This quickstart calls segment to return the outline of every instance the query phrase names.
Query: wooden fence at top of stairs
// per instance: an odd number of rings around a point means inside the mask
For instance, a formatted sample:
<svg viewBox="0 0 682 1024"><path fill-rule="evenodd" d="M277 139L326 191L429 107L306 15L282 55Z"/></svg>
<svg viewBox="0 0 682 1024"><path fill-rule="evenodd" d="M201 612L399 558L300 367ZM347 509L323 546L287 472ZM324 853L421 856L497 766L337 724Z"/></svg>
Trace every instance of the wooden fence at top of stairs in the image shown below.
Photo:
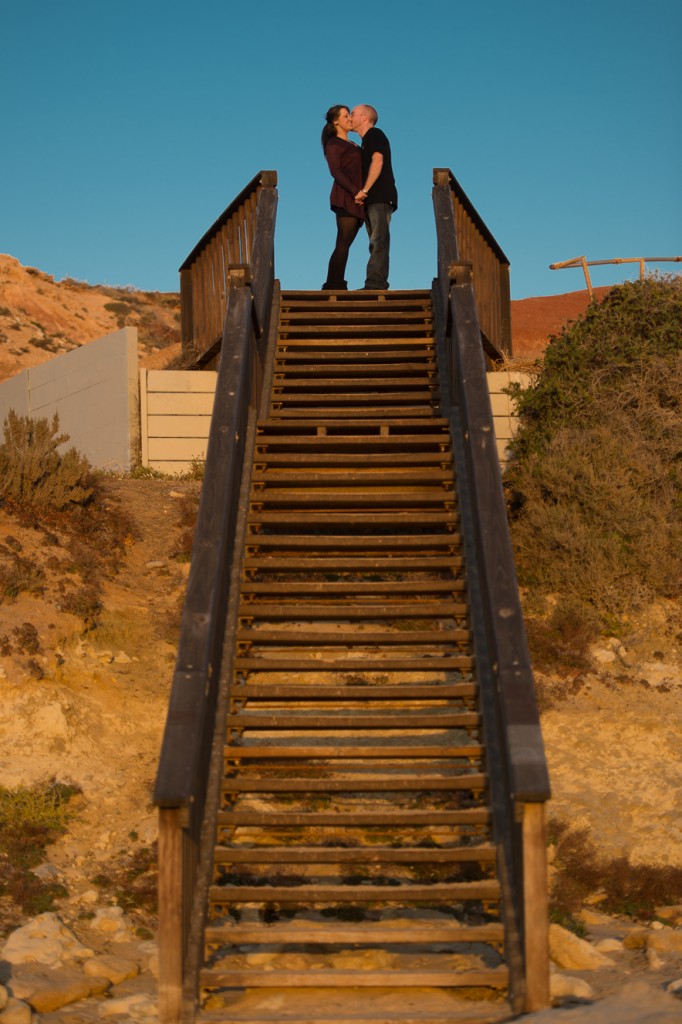
<svg viewBox="0 0 682 1024"><path fill-rule="evenodd" d="M434 189L439 273L430 292L280 292L272 270L276 192L270 171L241 195L249 262L235 267L211 255L213 295L225 288L225 311L216 399L178 655L155 795L159 807L160 1011L163 1024L199 1021L361 1022L402 1021L493 1022L548 1005L548 969L544 807L549 788L508 533L484 364L502 337L481 333L471 278L478 265L458 243L457 210L461 190L448 171L436 171ZM196 348L198 358L217 346L209 326ZM224 215L205 244L230 236Z"/></svg>

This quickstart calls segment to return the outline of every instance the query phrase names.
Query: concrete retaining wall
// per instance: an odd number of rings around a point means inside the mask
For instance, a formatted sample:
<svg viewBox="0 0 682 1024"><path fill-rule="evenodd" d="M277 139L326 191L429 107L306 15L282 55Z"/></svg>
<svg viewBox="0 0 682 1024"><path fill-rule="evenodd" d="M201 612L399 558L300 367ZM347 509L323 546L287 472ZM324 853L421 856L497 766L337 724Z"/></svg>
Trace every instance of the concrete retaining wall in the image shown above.
<svg viewBox="0 0 682 1024"><path fill-rule="evenodd" d="M0 385L0 425L11 408L19 415L37 419L46 418L51 422L56 411L59 416L59 431L70 435L66 447L74 446L97 468L122 471L129 470L139 451L139 399L137 361L137 329L124 328L25 371Z"/></svg>

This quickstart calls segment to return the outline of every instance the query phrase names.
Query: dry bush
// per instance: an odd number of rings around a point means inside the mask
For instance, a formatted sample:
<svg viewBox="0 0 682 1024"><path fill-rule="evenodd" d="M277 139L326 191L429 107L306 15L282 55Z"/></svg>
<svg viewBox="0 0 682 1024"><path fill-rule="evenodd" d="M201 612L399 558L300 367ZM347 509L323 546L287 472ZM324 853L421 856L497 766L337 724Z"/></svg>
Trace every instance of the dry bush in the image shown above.
<svg viewBox="0 0 682 1024"><path fill-rule="evenodd" d="M68 435L59 433L59 419L56 413L51 424L45 418L36 420L19 416L11 409L4 423L4 440L0 447L0 499L15 506L29 506L38 510L62 510L74 504L83 505L92 499L94 479L89 461L73 447L62 454L59 449L68 439Z"/></svg>
<svg viewBox="0 0 682 1024"><path fill-rule="evenodd" d="M550 901L550 917L559 923L570 924L576 914L588 900L606 913L649 919L654 915L656 907L682 902L682 868L668 865L632 865L627 857L610 858L599 854L587 828L573 829L564 820L550 820L548 831L549 841L554 847Z"/></svg>

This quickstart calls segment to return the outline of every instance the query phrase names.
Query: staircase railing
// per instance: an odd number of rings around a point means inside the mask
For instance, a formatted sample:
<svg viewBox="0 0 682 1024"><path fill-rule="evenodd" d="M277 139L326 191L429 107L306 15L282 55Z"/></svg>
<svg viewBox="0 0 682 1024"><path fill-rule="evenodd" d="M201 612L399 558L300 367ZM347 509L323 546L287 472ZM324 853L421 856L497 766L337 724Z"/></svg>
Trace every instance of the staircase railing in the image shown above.
<svg viewBox="0 0 682 1024"><path fill-rule="evenodd" d="M193 356L195 368L206 366L219 352L227 308L227 297L234 268L252 264L256 250L255 243L259 199L262 190L275 188L278 174L274 171L260 171L222 213L193 249L180 268L181 310L181 329L183 354Z"/></svg>
<svg viewBox="0 0 682 1024"><path fill-rule="evenodd" d="M450 420L458 467L458 493L466 555L475 653L489 761L492 809L504 903L512 1005L516 1012L527 1012L549 1006L548 918L545 829L545 803L550 796L549 781L508 527L486 374L485 341L478 318L478 292L472 280L477 264L459 257L465 247L459 244L457 208L450 171L434 170L433 196L438 245L438 277L433 285L439 324L438 339L443 412Z"/></svg>
<svg viewBox="0 0 682 1024"><path fill-rule="evenodd" d="M483 344L487 357L496 362L512 355L509 261L450 169L434 169L434 184L449 189L455 224L454 254L453 258L470 262L472 266L472 280Z"/></svg>
<svg viewBox="0 0 682 1024"><path fill-rule="evenodd" d="M218 801L223 745L221 723L234 647L234 593L240 567L235 553L242 550L239 533L245 521L243 506L248 489L256 415L269 353L274 350L278 314L270 312L278 297L274 277L274 231L277 200L275 172L261 172L226 211L237 211L244 263L228 266L224 297L219 287L202 308L203 324L216 324L217 309L224 307L218 376L190 571L182 617L178 651L154 796L159 812L159 1009L162 1024L193 1020L206 899L214 837L206 823ZM195 254L223 221L225 213L197 247ZM243 217L236 209L242 199L246 208Z"/></svg>

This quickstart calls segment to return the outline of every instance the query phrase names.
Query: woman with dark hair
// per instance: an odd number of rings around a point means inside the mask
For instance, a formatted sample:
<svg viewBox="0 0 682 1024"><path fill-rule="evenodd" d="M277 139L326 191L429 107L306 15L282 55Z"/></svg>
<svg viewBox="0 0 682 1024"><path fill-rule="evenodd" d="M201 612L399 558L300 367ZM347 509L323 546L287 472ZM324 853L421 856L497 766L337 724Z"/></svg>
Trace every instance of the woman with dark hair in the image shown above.
<svg viewBox="0 0 682 1024"><path fill-rule="evenodd" d="M347 290L347 283L344 278L350 247L365 219L364 207L354 199L362 187L362 173L360 148L348 139L348 133L351 129L350 109L343 105L335 105L328 110L321 140L324 154L334 181L330 196L330 207L336 215L337 227L336 245L329 262L327 279L322 286L322 290Z"/></svg>

